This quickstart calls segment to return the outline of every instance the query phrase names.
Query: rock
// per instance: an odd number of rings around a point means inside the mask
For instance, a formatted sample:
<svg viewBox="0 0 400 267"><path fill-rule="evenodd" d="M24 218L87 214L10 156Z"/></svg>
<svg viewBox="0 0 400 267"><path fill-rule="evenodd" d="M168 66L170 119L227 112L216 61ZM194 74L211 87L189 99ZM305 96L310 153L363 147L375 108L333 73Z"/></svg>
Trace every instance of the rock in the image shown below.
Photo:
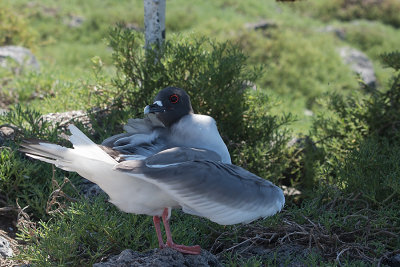
<svg viewBox="0 0 400 267"><path fill-rule="evenodd" d="M1 145L7 140L13 140L15 135L15 133L14 129L11 128L6 126L2 126L4 127L0 127L0 145Z"/></svg>
<svg viewBox="0 0 400 267"><path fill-rule="evenodd" d="M352 70L360 75L362 79L368 86L372 88L376 88L376 78L373 67L372 63L366 55L360 51L356 49L348 47L339 47L339 53L345 64L349 65Z"/></svg>
<svg viewBox="0 0 400 267"><path fill-rule="evenodd" d="M257 91L257 85L250 81L246 80L247 81L243 81L242 86L242 90L250 89L256 91Z"/></svg>
<svg viewBox="0 0 400 267"><path fill-rule="evenodd" d="M4 126L0 128L0 136L1 134L4 138L11 139L14 137L14 133L15 133L14 129L6 126Z"/></svg>
<svg viewBox="0 0 400 267"><path fill-rule="evenodd" d="M266 30L270 28L276 28L277 26L277 24L275 22L266 20L262 20L254 23L247 23L245 24L245 28L248 30Z"/></svg>
<svg viewBox="0 0 400 267"><path fill-rule="evenodd" d="M290 187L283 185L281 187L283 191L285 196L298 196L302 194L302 192L297 189L293 187Z"/></svg>
<svg viewBox="0 0 400 267"><path fill-rule="evenodd" d="M391 267L396 267L400 266L400 254L396 254L398 255L395 255L389 259L388 258L387 264Z"/></svg>
<svg viewBox="0 0 400 267"><path fill-rule="evenodd" d="M105 194L105 192L96 184L92 184L94 183L88 184L84 183L80 186L82 191L82 192L86 198L89 198L100 195L101 194Z"/></svg>
<svg viewBox="0 0 400 267"><path fill-rule="evenodd" d="M11 248L10 244L8 240L1 236L0 237L0 255L4 258L11 257L13 256L13 252Z"/></svg>
<svg viewBox="0 0 400 267"><path fill-rule="evenodd" d="M144 28L140 27L138 24L134 23L127 23L123 26L127 29L134 31L140 32L144 32Z"/></svg>
<svg viewBox="0 0 400 267"><path fill-rule="evenodd" d="M85 18L80 16L73 15L69 15L64 21L64 24L70 27L71 28L76 28L82 26L82 25L85 21Z"/></svg>
<svg viewBox="0 0 400 267"><path fill-rule="evenodd" d="M44 4L39 3L37 3L41 1L30 1L26 3L26 8L27 6L28 10L35 10L40 17L54 17L52 18L59 16L60 10L60 8L56 7L49 7Z"/></svg>
<svg viewBox="0 0 400 267"><path fill-rule="evenodd" d="M90 124L90 118L89 118L87 113L83 111L79 110L75 111L70 111L59 113L52 113L46 114L41 117L44 119L42 120L51 123L54 127L57 123L61 126L63 126L67 127L70 123L73 120L78 121L87 126L91 125Z"/></svg>
<svg viewBox="0 0 400 267"><path fill-rule="evenodd" d="M38 71L40 68L39 64L35 57L29 49L23 47L17 46L4 46L0 48L0 67L7 68L11 69L14 73L20 73L25 68L29 68ZM10 65L9 59L17 63L17 67Z"/></svg>
<svg viewBox="0 0 400 267"><path fill-rule="evenodd" d="M95 120L100 121L105 117L108 111L106 110L102 110L98 108L94 108L88 112L80 110L46 114L42 116L43 120L50 123L55 126L58 122L59 126L67 127L73 121L82 123L89 131L93 132L93 126L91 122L91 114L93 115Z"/></svg>
<svg viewBox="0 0 400 267"><path fill-rule="evenodd" d="M310 109L305 109L304 111L304 115L309 117L310 116L314 116L314 115L313 111L309 110Z"/></svg>
<svg viewBox="0 0 400 267"><path fill-rule="evenodd" d="M292 148L290 147L294 147L298 149L303 149L308 146L310 146L314 149L316 149L315 143L312 140L309 136L304 136L306 137L294 137L287 143L287 147Z"/></svg>
<svg viewBox="0 0 400 267"><path fill-rule="evenodd" d="M344 40L346 39L346 31L342 28L337 28L331 25L326 25L328 26L318 29L318 32L330 33L334 33L339 39Z"/></svg>
<svg viewBox="0 0 400 267"><path fill-rule="evenodd" d="M209 266L222 266L222 265L215 256L206 250L202 250L201 255L186 255L179 252L175 250L168 248L163 249L154 249L150 251L146 252L138 252L128 249L122 251L119 255L112 257L105 262L97 263L92 266L95 267L122 267L126 266L139 267L161 267L184 266L200 266L204 267Z"/></svg>

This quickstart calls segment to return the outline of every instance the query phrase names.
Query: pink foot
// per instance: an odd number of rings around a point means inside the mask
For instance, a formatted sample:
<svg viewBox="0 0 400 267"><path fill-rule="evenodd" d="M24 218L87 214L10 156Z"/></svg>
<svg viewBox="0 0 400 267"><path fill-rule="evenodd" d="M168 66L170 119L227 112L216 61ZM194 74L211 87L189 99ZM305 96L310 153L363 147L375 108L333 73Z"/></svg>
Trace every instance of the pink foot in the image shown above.
<svg viewBox="0 0 400 267"><path fill-rule="evenodd" d="M188 246L175 244L172 240L172 235L170 230L169 221L169 214L170 210L167 208L165 208L163 213L161 217L162 217L167 238L167 242L162 247L161 245L162 239L161 242L159 237L159 240L160 248L167 247L169 247L178 251L182 253L188 254L199 255L201 251L201 247L197 245L195 246ZM157 223L159 228L160 218L159 220L159 216L155 221L157 234L159 231L159 229L157 231ZM161 233L156 235L161 236Z"/></svg>
<svg viewBox="0 0 400 267"><path fill-rule="evenodd" d="M172 248L182 253L186 254L190 254L197 255L201 253L201 247L198 245L193 246L189 246L174 244L175 243L169 244L168 243L164 246Z"/></svg>

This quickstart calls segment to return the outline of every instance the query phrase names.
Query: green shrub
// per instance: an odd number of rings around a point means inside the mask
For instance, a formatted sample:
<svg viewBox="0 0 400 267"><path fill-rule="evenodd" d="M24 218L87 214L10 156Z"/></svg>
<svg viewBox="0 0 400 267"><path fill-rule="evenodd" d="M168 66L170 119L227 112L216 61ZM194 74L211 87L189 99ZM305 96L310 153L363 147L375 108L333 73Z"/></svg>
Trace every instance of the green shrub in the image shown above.
<svg viewBox="0 0 400 267"><path fill-rule="evenodd" d="M13 150L9 147L2 146L4 147L0 147L0 194L6 197L8 204L15 207L17 203L23 208L28 206L27 213L32 214L34 219L43 219L47 216L45 210L48 199L51 192L51 166L47 166L30 161L21 159L21 155L17 150Z"/></svg>
<svg viewBox="0 0 400 267"><path fill-rule="evenodd" d="M24 109L17 105L4 115L0 115L0 126L13 126L15 133L15 141L6 141L0 148L0 194L6 197L8 204L15 207L17 201L21 208L27 207L26 212L32 215L35 220L48 218L45 209L51 193L54 189L52 183L52 177L60 184L64 178L64 172L59 170L52 172L52 166L35 160L29 159L18 151L18 144L22 138L38 138L55 142L59 139L57 127L53 127L47 122L42 119L39 113L29 109ZM73 193L72 188L67 187L64 192ZM78 177L75 173L68 176L74 180Z"/></svg>
<svg viewBox="0 0 400 267"><path fill-rule="evenodd" d="M400 149L400 145L391 145L387 142L380 142L374 138L365 140L358 149L354 149L345 159L343 164L340 164L337 173L338 179L338 183L344 187L347 193L358 192L362 192L363 196L374 203L385 203L392 198L396 199L400 199Z"/></svg>
<svg viewBox="0 0 400 267"><path fill-rule="evenodd" d="M254 172L266 179L276 182L284 177L284 171L288 168L290 163L289 158L290 153L286 145L291 133L285 126L290 122L295 121L290 113L281 115L271 115L270 111L275 104L273 100L265 93L261 92L251 94L247 98L248 109L243 113L243 129L235 129L238 133L242 131L241 136L230 141L229 149L234 163Z"/></svg>
<svg viewBox="0 0 400 267"><path fill-rule="evenodd" d="M10 111L4 114L0 115L0 121L1 125L10 125L15 128L17 132L15 137L17 141L20 141L20 138L29 138L33 137L40 138L51 141L57 140L57 127L51 127L50 122L46 121L42 118L40 113L36 111L29 108L24 108L17 104L13 107L10 107Z"/></svg>
<svg viewBox="0 0 400 267"><path fill-rule="evenodd" d="M3 4L0 4L0 46L11 45L16 45L28 47L32 47L34 44L36 36L35 32L33 30L21 15L18 15L14 10L7 7Z"/></svg>
<svg viewBox="0 0 400 267"><path fill-rule="evenodd" d="M311 133L314 140L318 142L318 146L322 151L324 156L321 164L325 178L329 178L341 188L351 191L362 192L370 201L380 201L388 197L393 193L399 197L398 172L398 167L400 135L399 123L400 119L400 74L399 70L400 52L393 52L382 56L383 63L387 66L395 69L396 73L388 90L384 91L374 91L370 94L362 96L356 95L346 97L330 94L322 104L327 108L331 109L329 113L321 114L315 119Z"/></svg>
<svg viewBox="0 0 400 267"><path fill-rule="evenodd" d="M287 163L285 152L286 143L289 137L288 133L283 127L293 120L290 115L274 116L270 114L271 100L263 92L249 90L251 85L259 75L259 69L249 68L246 64L246 58L238 47L228 42L218 43L202 38L198 39L176 38L165 43L161 48L157 48L147 51L143 49L143 37L131 31L115 27L110 36L110 45L114 51L113 56L117 69L117 77L114 81L115 90L98 97L100 103L107 100L120 110L125 110L131 116L137 116L146 104L151 103L152 99L159 90L168 86L175 86L185 89L191 97L192 105L195 112L212 116L218 123L219 130L233 153L232 157L235 163L243 165L258 174L276 181L282 176L282 170Z"/></svg>
<svg viewBox="0 0 400 267"><path fill-rule="evenodd" d="M327 94L325 97L319 100L319 104L329 111L317 115L313 122L311 133L314 140L318 142L318 147L323 149L325 152L325 156L327 159L326 164L333 165L338 161L342 161L347 153L356 148L367 134L369 131L369 127L365 119L367 111L365 107L369 104L368 99L360 98L357 95L345 97L337 94Z"/></svg>
<svg viewBox="0 0 400 267"><path fill-rule="evenodd" d="M357 19L378 20L395 27L400 27L400 3L395 0L334 0L326 2L316 0L314 1L308 1L302 5L300 5L303 12L310 13L313 15L326 21L336 19L347 21Z"/></svg>

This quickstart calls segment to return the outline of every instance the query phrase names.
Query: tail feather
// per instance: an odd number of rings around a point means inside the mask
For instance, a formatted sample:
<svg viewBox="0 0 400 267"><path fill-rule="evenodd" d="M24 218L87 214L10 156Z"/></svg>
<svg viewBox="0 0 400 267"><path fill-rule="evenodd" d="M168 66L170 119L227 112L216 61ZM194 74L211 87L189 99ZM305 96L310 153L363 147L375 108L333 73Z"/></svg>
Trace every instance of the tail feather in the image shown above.
<svg viewBox="0 0 400 267"><path fill-rule="evenodd" d="M63 154L63 153L67 148L57 145L49 143L44 142L40 140L29 139L25 139L21 144L22 148L20 150L21 152L29 154L34 154L38 156L46 157L51 158L55 158L64 159Z"/></svg>
<svg viewBox="0 0 400 267"><path fill-rule="evenodd" d="M72 134L70 140L74 147L73 149L54 144L39 140L31 139L24 140L21 144L22 148L19 151L26 153L27 156L49 163L53 164L62 169L68 171L77 171L81 168L80 164L82 159L88 159L107 163L116 164L117 162L96 144L89 139L86 135L73 125L68 126Z"/></svg>
<svg viewBox="0 0 400 267"><path fill-rule="evenodd" d="M26 155L32 158L40 160L47 163L53 164L58 168L62 169L66 171L75 172L76 170L69 167L64 163L70 163L72 162L63 161L64 165L59 165L60 161L52 159L47 158L45 157L32 154L27 153Z"/></svg>
<svg viewBox="0 0 400 267"><path fill-rule="evenodd" d="M111 157L103 150L96 144L92 141L82 132L75 126L71 124L68 128L72 134L69 139L77 153L79 153L89 158L90 158L103 161L110 163L115 163L115 160Z"/></svg>
<svg viewBox="0 0 400 267"><path fill-rule="evenodd" d="M71 162L66 156L68 152L69 148L63 147L59 145L48 143L40 140L30 139L26 139L21 144L22 148L20 150L21 152L26 153L26 155L32 158L41 160L48 163L53 164L58 167L67 171L73 171L75 170L70 168Z"/></svg>

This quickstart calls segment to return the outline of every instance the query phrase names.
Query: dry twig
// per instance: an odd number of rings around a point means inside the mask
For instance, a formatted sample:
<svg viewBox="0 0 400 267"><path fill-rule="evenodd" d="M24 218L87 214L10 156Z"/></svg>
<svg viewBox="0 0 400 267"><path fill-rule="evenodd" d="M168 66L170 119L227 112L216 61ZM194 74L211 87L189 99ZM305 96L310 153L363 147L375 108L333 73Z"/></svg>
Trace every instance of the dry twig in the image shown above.
<svg viewBox="0 0 400 267"><path fill-rule="evenodd" d="M65 184L70 184L75 191L79 194L79 192L69 179L65 177L62 184L60 186L58 183L55 178L55 169L53 165L52 183L53 191L50 195L47 204L46 209L46 213L50 214L57 213L61 213L65 209L67 205L66 206L65 199L66 200L70 202L77 202L78 200L70 196L63 191L63 188L67 185ZM62 202L58 201L61 199L65 200L64 201ZM57 206L54 210L53 207L56 205Z"/></svg>

